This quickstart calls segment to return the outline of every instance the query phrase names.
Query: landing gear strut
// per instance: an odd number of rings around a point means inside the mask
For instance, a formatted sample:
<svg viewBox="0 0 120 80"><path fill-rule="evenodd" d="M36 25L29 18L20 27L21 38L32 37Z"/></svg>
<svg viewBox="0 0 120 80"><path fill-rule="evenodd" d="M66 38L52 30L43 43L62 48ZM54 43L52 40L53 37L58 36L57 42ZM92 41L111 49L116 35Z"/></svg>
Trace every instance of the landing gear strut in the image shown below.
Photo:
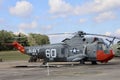
<svg viewBox="0 0 120 80"><path fill-rule="evenodd" d="M47 58L43 60L43 65L46 65L49 60L49 58L48 60Z"/></svg>
<svg viewBox="0 0 120 80"><path fill-rule="evenodd" d="M85 61L84 60L80 60L80 64L85 64Z"/></svg>
<svg viewBox="0 0 120 80"><path fill-rule="evenodd" d="M37 57L35 56L31 56L28 62L36 62L37 61Z"/></svg>

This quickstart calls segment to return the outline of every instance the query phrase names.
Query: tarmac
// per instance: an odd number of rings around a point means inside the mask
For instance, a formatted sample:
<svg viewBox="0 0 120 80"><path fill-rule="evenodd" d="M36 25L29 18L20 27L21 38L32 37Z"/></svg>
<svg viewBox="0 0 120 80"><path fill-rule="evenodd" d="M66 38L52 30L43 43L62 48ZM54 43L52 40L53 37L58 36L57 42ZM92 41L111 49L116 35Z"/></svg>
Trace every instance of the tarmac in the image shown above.
<svg viewBox="0 0 120 80"><path fill-rule="evenodd" d="M82 65L78 63L60 63L56 62L48 63L49 66L42 66L42 63L36 62L38 63L29 63L26 61L14 61L4 62L0 62L0 80L120 80L120 58L114 58L114 59L107 63L102 63L104 64L98 63L98 65L91 65L91 64L87 62L85 65Z"/></svg>

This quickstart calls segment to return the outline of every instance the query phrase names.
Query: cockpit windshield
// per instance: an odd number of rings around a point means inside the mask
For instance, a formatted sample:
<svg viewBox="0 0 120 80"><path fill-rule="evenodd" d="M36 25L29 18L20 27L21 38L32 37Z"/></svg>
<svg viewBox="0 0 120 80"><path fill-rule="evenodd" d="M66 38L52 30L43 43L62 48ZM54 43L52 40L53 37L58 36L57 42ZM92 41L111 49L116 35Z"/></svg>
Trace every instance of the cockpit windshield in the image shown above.
<svg viewBox="0 0 120 80"><path fill-rule="evenodd" d="M109 53L109 49L108 45L103 42L98 42L97 50L98 49L99 50L103 50L107 55Z"/></svg>

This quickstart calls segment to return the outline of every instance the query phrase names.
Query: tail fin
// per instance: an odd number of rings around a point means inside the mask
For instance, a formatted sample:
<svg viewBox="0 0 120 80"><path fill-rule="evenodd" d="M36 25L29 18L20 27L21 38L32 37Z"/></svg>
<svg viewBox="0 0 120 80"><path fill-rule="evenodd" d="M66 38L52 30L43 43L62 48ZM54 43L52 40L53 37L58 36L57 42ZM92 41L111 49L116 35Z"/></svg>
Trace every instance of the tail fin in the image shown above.
<svg viewBox="0 0 120 80"><path fill-rule="evenodd" d="M16 41L15 41L11 44L22 53L25 53L25 50L23 46Z"/></svg>

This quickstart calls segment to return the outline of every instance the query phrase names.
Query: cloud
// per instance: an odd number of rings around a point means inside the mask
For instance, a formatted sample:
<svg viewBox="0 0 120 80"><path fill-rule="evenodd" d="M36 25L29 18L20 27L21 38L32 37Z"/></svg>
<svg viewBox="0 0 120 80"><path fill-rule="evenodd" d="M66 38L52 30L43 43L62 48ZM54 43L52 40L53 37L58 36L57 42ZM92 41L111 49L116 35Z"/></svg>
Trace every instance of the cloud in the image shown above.
<svg viewBox="0 0 120 80"><path fill-rule="evenodd" d="M120 38L120 29L118 29L113 32L106 32L105 35L115 37ZM119 41L119 39L117 39L113 42L115 43ZM111 40L112 40L112 39L111 38Z"/></svg>
<svg viewBox="0 0 120 80"><path fill-rule="evenodd" d="M120 0L92 0L89 2L85 2L84 4L80 5L78 5L74 6L68 3L63 0L49 0L49 2L50 10L49 10L51 14L61 15L59 16L64 15L64 16L73 15L81 15L82 13L82 15L86 14L95 13L99 13L109 11L114 10L120 7Z"/></svg>
<svg viewBox="0 0 120 80"><path fill-rule="evenodd" d="M0 0L0 6L2 4L3 0Z"/></svg>
<svg viewBox="0 0 120 80"><path fill-rule="evenodd" d="M3 0L0 0L0 9L1 9L3 2Z"/></svg>
<svg viewBox="0 0 120 80"><path fill-rule="evenodd" d="M115 33L118 35L120 35L120 29L117 29Z"/></svg>
<svg viewBox="0 0 120 80"><path fill-rule="evenodd" d="M106 32L105 35L112 36L120 37L120 29L118 29L113 32Z"/></svg>
<svg viewBox="0 0 120 80"><path fill-rule="evenodd" d="M88 19L82 18L78 21L81 23L85 23L87 20Z"/></svg>
<svg viewBox="0 0 120 80"><path fill-rule="evenodd" d="M111 34L111 32L106 32L105 35L110 36Z"/></svg>
<svg viewBox="0 0 120 80"><path fill-rule="evenodd" d="M78 14L85 13L92 13L101 12L105 12L113 9L118 8L120 7L120 0L94 0L88 3L86 3L80 6L76 7L76 10Z"/></svg>
<svg viewBox="0 0 120 80"><path fill-rule="evenodd" d="M53 27L54 26L48 25L47 26L41 27L42 31L45 31L43 32L51 30Z"/></svg>
<svg viewBox="0 0 120 80"><path fill-rule="evenodd" d="M37 27L38 25L39 24L35 21L30 22L32 23L22 23L18 25L20 26L18 26L20 30L20 32L22 32L26 29L33 29Z"/></svg>
<svg viewBox="0 0 120 80"><path fill-rule="evenodd" d="M67 15L65 14L70 14L72 13L68 13L72 11L72 6L68 3L67 3L63 0L49 0L49 4L50 8L49 12L53 14L56 14L63 17Z"/></svg>
<svg viewBox="0 0 120 80"><path fill-rule="evenodd" d="M0 19L0 24L1 24L5 23L5 19L1 18Z"/></svg>
<svg viewBox="0 0 120 80"><path fill-rule="evenodd" d="M21 17L27 17L31 15L33 9L33 5L29 2L22 0L24 1L18 1L15 6L9 8L10 13L13 15Z"/></svg>
<svg viewBox="0 0 120 80"><path fill-rule="evenodd" d="M104 12L100 14L96 17L93 19L97 22L101 22L109 20L115 19L116 17L114 13L109 11L110 12Z"/></svg>

